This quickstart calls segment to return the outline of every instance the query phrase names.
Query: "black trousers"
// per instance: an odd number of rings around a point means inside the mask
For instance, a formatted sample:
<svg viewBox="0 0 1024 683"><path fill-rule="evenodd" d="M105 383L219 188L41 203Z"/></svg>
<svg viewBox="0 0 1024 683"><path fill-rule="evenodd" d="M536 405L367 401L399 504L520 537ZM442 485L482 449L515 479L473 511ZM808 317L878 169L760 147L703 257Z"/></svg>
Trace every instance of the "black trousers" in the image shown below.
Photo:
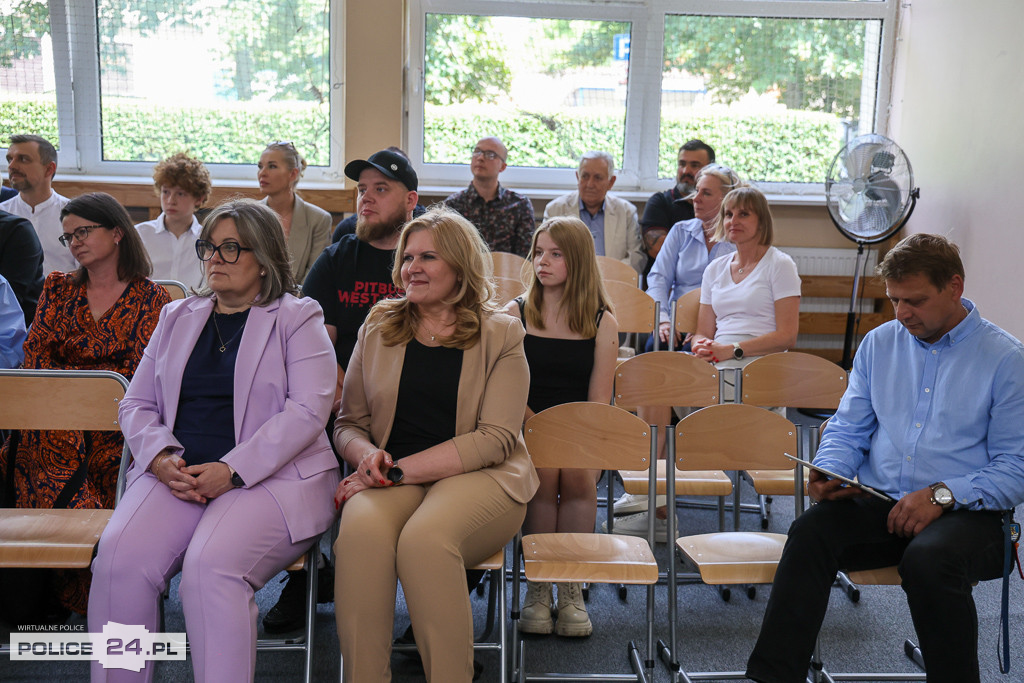
<svg viewBox="0 0 1024 683"><path fill-rule="evenodd" d="M886 532L886 520L893 503L872 498L826 502L813 506L792 523L771 592L760 634L748 663L747 677L763 683L803 683L807 674L809 662L827 608L832 584L839 569L850 571L897 565L927 668L929 683L969 683L979 681L977 650L977 616L971 588L974 582L1002 577L1003 539L1001 512L949 511L910 540Z"/></svg>

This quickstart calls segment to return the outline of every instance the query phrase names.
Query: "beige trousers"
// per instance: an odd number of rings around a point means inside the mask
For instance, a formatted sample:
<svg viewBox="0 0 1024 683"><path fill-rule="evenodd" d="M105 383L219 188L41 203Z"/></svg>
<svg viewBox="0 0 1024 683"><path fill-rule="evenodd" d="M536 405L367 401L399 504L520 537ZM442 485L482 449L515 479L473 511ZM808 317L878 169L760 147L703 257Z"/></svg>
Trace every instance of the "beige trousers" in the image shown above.
<svg viewBox="0 0 1024 683"><path fill-rule="evenodd" d="M348 683L386 683L391 680L390 660L397 582L401 581L427 679L436 683L470 683L473 671L473 624L465 570L491 556L513 537L524 520L526 505L515 501L486 473L477 471L446 478L428 486L413 485L363 490L344 504L335 552L337 557L335 610L345 679Z"/></svg>

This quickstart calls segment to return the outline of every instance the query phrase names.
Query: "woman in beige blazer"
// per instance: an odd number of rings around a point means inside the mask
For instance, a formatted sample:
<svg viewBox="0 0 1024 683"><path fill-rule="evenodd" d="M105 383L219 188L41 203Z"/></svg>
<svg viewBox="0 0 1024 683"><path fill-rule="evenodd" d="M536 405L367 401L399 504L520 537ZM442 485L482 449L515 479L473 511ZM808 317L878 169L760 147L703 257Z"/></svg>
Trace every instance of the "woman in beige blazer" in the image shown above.
<svg viewBox="0 0 1024 683"><path fill-rule="evenodd" d="M274 142L267 146L260 158L257 177L264 202L279 215L284 231L295 281L300 285L317 257L330 242L332 219L330 214L317 206L306 202L296 194L295 188L308 164L291 142Z"/></svg>
<svg viewBox="0 0 1024 683"><path fill-rule="evenodd" d="M505 545L519 529L539 481L520 436L530 383L521 322L496 310L487 247L472 224L452 211L440 207L408 223L400 236L392 279L406 292L402 298L380 301L368 315L350 361L334 435L336 449L356 471L340 483L334 500L342 509L337 555L336 594L347 596L335 609L346 681L390 681L390 657L396 581L401 580L428 682L470 682L473 674L471 607L466 589L465 567L482 561Z"/></svg>

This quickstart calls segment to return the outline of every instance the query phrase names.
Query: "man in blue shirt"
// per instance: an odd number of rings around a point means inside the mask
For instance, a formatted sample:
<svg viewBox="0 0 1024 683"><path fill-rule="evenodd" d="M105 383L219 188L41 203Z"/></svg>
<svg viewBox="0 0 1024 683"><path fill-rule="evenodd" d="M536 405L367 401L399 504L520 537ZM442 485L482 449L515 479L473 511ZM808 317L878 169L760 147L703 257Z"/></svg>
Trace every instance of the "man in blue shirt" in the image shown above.
<svg viewBox="0 0 1024 683"><path fill-rule="evenodd" d="M976 614L971 583L1002 576L1004 541L1000 513L1024 501L1024 348L1018 340L982 318L973 303L962 297L965 276L957 247L939 235L916 234L905 239L889 252L879 267L897 318L871 332L857 352L847 391L823 438L814 463L887 493L898 502L883 501L811 471L807 491L818 503L794 521L775 578L758 641L748 663L747 677L763 683L804 681L836 572L898 565L931 683L979 681Z"/></svg>

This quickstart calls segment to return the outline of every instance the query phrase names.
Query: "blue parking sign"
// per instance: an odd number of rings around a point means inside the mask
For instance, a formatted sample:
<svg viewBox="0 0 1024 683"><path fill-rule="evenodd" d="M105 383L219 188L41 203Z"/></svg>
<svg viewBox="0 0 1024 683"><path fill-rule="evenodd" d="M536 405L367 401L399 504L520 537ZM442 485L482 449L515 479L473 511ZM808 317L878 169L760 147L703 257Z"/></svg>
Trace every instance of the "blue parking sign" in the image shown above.
<svg viewBox="0 0 1024 683"><path fill-rule="evenodd" d="M627 34L615 34L614 37L613 50L614 54L613 59L619 61L628 61L630 49L630 34L626 33Z"/></svg>

